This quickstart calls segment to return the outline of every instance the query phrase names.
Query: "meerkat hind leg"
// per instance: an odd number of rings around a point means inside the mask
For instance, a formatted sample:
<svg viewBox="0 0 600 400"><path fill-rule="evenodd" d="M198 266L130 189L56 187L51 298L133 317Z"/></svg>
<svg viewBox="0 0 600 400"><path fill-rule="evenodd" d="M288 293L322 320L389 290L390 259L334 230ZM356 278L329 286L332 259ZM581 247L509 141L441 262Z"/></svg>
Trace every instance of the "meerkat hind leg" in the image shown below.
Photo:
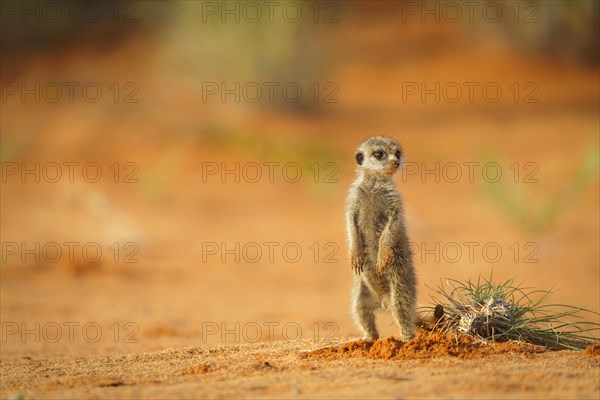
<svg viewBox="0 0 600 400"><path fill-rule="evenodd" d="M355 284L353 296L353 315L356 325L360 328L363 333L363 339L368 340L375 340L380 337L376 328L375 319L375 314L381 303L361 279L361 281Z"/></svg>
<svg viewBox="0 0 600 400"><path fill-rule="evenodd" d="M414 333L416 317L416 312L414 299L414 295L402 295L403 291L398 288L392 288L391 292L391 303L390 305L392 317L400 329L401 339L404 341L408 341L414 338Z"/></svg>

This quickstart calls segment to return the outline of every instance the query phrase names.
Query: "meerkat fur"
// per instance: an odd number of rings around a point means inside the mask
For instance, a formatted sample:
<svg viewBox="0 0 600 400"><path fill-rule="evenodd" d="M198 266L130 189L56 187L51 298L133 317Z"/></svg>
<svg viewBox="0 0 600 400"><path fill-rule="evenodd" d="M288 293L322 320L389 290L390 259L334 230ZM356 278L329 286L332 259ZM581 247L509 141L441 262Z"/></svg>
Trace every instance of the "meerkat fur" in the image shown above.
<svg viewBox="0 0 600 400"><path fill-rule="evenodd" d="M402 157L402 150L398 142L388 137L377 136L366 139L358 148L355 157L357 165L357 176L349 191L346 206L346 224L351 266L355 274L352 293L352 312L355 323L362 333L365 340L376 340L379 336L375 322L375 313L384 306L390 311L393 319L399 328L401 339L407 341L413 338L416 319L416 278L404 218L402 198L393 180L393 175L399 169Z"/></svg>

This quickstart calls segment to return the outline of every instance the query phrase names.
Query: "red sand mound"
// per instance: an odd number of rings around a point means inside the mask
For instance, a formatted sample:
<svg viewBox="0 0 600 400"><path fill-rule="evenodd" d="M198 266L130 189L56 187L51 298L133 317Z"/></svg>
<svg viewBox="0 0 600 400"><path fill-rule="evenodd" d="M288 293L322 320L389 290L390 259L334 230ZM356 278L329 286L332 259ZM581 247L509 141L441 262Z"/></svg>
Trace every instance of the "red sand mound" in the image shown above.
<svg viewBox="0 0 600 400"><path fill-rule="evenodd" d="M418 359L448 356L463 358L481 358L486 356L510 353L532 354L546 352L546 348L526 343L514 342L513 341L487 344L479 342L469 336L460 334L448 334L435 330L419 329L414 340L406 343L392 337L383 338L372 342L363 340L345 343L337 346L318 349L307 354L307 358L343 358L364 357L374 359L396 360L401 359Z"/></svg>
<svg viewBox="0 0 600 400"><path fill-rule="evenodd" d="M596 343L596 344L589 346L585 349L584 353L587 355L591 356L600 357L600 343Z"/></svg>

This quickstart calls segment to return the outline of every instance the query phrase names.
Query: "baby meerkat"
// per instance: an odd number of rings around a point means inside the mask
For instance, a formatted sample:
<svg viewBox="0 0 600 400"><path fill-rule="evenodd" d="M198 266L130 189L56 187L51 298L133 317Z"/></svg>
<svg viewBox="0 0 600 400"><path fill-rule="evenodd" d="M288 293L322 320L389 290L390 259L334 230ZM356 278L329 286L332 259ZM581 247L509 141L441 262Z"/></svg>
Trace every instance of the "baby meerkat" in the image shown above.
<svg viewBox="0 0 600 400"><path fill-rule="evenodd" d="M389 309L400 330L401 339L407 341L413 338L416 319L416 278L412 260L412 255L404 221L402 198L393 181L393 174L399 169L403 150L396 141L388 137L378 136L369 138L359 146L355 156L357 164L357 177L350 188L346 205L346 219L351 265L355 273L352 296L352 311L355 322L362 332L365 340L376 340L379 336L375 323L375 313L382 306Z"/></svg>

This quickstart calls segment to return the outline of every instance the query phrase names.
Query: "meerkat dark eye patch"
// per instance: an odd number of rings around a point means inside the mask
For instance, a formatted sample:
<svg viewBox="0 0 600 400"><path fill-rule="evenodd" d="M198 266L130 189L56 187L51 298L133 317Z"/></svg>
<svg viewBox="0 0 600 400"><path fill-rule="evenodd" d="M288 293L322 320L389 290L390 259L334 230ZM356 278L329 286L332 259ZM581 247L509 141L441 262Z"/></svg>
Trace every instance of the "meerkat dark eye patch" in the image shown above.
<svg viewBox="0 0 600 400"><path fill-rule="evenodd" d="M399 150L398 149L395 153L395 156L399 161L401 157L401 151Z"/></svg>
<svg viewBox="0 0 600 400"><path fill-rule="evenodd" d="M384 152L379 150L373 153L373 156L378 160L382 160L384 156Z"/></svg>
<svg viewBox="0 0 600 400"><path fill-rule="evenodd" d="M358 164L361 165L362 165L364 158L364 154L362 152L358 152L355 157Z"/></svg>

